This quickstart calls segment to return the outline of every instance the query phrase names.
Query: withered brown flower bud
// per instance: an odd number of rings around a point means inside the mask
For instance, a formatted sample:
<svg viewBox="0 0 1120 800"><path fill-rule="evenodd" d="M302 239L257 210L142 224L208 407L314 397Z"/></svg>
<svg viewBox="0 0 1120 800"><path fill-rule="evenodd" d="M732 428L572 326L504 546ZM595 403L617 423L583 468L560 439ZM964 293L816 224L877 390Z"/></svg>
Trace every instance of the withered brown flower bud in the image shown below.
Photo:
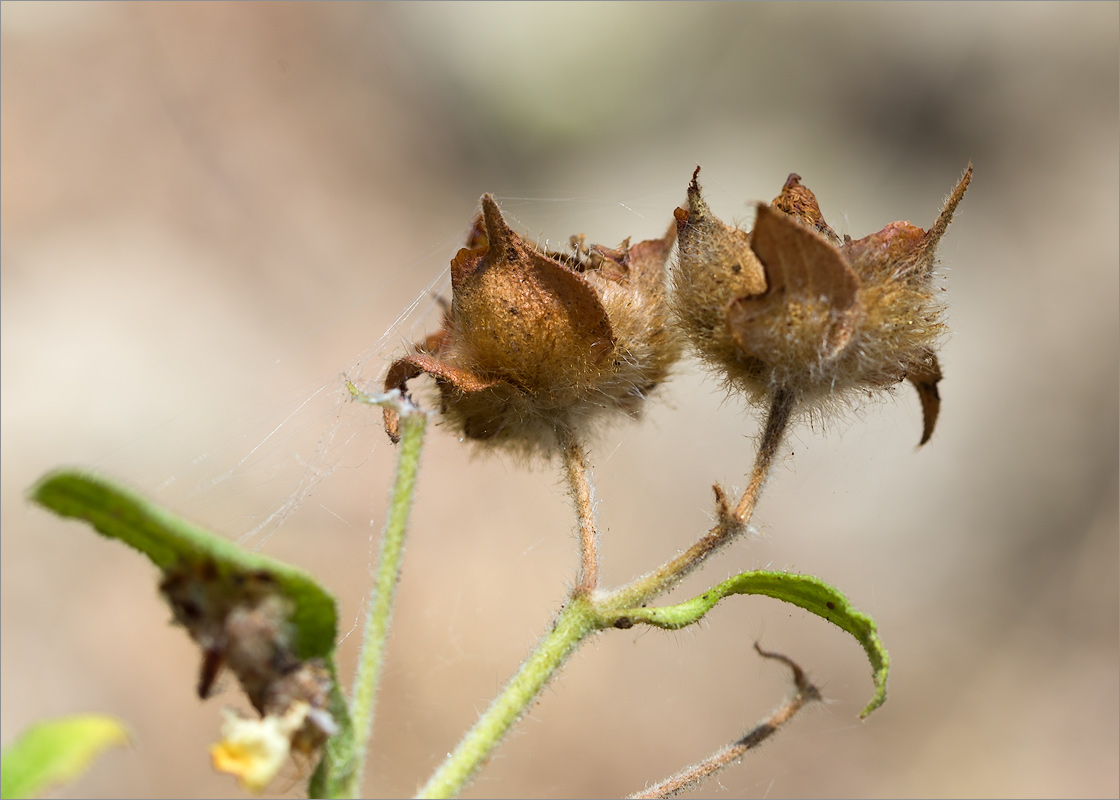
<svg viewBox="0 0 1120 800"><path fill-rule="evenodd" d="M471 247L460 250L451 263L453 297L441 330L390 366L385 379L385 390L405 389L408 381L426 372L435 379L443 419L467 438L510 445L527 453L547 451L608 410L637 415L648 392L662 381L681 350L670 324L664 288L666 264L676 233L671 229L664 238L611 249L596 246L563 255L542 252L507 226L494 199L488 194L481 198L482 214L471 233ZM393 411L386 411L386 430L395 440L398 421Z"/></svg>
<svg viewBox="0 0 1120 800"><path fill-rule="evenodd" d="M942 375L934 352L944 328L933 273L935 251L971 179L970 165L929 232L900 221L860 240L840 239L824 220L814 195L792 174L771 205L759 204L755 227L749 235L717 220L703 201L695 172L688 191L688 209L677 209L680 258L673 272L673 307L687 335L703 359L756 402L769 402L778 391L790 394L801 408L812 411L841 402L863 390L887 388L907 378L917 387L924 409L923 445L932 434L940 403L936 386Z"/></svg>

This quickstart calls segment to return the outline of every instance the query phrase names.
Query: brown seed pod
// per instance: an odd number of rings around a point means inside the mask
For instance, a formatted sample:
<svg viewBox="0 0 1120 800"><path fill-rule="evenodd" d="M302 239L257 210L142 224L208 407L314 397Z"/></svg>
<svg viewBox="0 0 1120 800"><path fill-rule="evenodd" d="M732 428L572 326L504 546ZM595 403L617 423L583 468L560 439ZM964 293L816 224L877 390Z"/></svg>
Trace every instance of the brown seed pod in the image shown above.
<svg viewBox="0 0 1120 800"><path fill-rule="evenodd" d="M544 253L509 228L492 196L483 195L481 220L472 228L471 247L460 250L451 263L453 298L442 329L389 367L384 388L406 390L408 381L425 373L435 378L443 419L467 438L510 445L525 452L546 451L606 411L637 415L647 393L663 380L681 350L670 326L664 290L665 267L675 234L672 230L665 238L609 249L596 246L566 255ZM396 439L398 421L394 412L385 411L387 433Z"/></svg>
<svg viewBox="0 0 1120 800"><path fill-rule="evenodd" d="M934 353L943 330L941 306L934 296L933 266L936 247L969 183L972 170L970 165L929 232L900 221L859 240L841 240L824 221L814 195L793 174L770 206L759 204L755 227L749 236L714 219L700 197L695 173L688 192L689 210L677 209L680 258L673 274L674 308L689 339L703 358L757 403L767 403L779 390L791 393L803 409L811 412L841 402L868 390L887 388L908 377L918 389L924 409L923 445L931 436L940 405L936 385L942 375ZM740 276L750 264L750 285Z"/></svg>

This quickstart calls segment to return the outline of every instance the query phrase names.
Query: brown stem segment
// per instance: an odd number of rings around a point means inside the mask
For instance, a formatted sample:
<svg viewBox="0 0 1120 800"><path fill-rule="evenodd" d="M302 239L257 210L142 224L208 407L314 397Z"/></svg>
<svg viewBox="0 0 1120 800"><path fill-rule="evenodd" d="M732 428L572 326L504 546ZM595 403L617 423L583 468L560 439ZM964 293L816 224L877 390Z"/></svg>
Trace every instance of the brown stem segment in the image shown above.
<svg viewBox="0 0 1120 800"><path fill-rule="evenodd" d="M577 439L569 435L563 445L563 460L570 493L576 510L580 536L581 563L574 595L588 597L598 586L598 538L595 525L592 490L589 475L589 467L586 453Z"/></svg>
<svg viewBox="0 0 1120 800"><path fill-rule="evenodd" d="M733 512L721 488L715 485L719 521L713 528L687 550L655 570L610 593L599 606L604 609L618 609L636 606L666 591L698 568L711 556L734 540L746 529L773 465L796 404L793 392L779 390L773 398L747 487Z"/></svg>
<svg viewBox="0 0 1120 800"><path fill-rule="evenodd" d="M693 787L739 759L748 751L757 747L775 733L809 702L821 699L820 691L807 678L803 670L791 659L781 654L763 651L756 642L755 649L762 657L782 661L792 670L797 692L768 717L739 739L729 744L697 763L685 768L659 783L628 797L635 798L669 798Z"/></svg>
<svg viewBox="0 0 1120 800"><path fill-rule="evenodd" d="M732 515L744 525L750 520L769 474L794 409L795 401L792 392L779 390L773 399L761 440L753 469L747 486Z"/></svg>

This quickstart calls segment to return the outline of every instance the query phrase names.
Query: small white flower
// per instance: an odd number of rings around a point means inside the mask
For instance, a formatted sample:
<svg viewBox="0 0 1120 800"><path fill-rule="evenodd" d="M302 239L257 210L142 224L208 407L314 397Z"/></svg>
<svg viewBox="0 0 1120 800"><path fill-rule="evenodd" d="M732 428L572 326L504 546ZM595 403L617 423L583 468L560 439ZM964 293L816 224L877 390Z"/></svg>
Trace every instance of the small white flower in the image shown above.
<svg viewBox="0 0 1120 800"><path fill-rule="evenodd" d="M224 710L225 718L222 728L222 740L211 747L212 762L215 769L235 776L245 789L255 792L261 792L275 776L288 757L293 734L302 727L310 710L309 703L296 701L283 716L269 715L259 720L247 719L228 709Z"/></svg>

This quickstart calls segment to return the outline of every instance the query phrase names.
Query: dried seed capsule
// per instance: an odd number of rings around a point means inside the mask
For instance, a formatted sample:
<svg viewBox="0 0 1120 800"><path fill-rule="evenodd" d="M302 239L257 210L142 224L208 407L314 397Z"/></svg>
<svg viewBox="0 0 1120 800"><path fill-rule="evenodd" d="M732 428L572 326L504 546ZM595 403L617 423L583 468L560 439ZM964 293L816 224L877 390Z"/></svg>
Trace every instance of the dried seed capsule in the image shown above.
<svg viewBox="0 0 1120 800"><path fill-rule="evenodd" d="M647 393L663 380L681 350L670 326L664 290L665 267L675 235L612 250L596 246L565 257L542 252L508 227L491 195L483 195L481 220L472 230L472 248L461 249L451 263L453 298L441 331L391 365L385 379L385 389L405 389L408 381L426 372L436 380L444 420L468 438L512 445L523 452L546 451L608 410L637 414ZM393 412L386 412L386 429L394 438L397 421Z"/></svg>
<svg viewBox="0 0 1120 800"><path fill-rule="evenodd" d="M943 330L941 305L934 296L933 265L936 247L971 179L971 164L929 232L900 221L859 240L841 240L824 221L814 195L793 174L770 206L759 204L755 227L749 236L714 219L700 197L695 173L689 189L689 210L677 210L681 255L673 276L674 308L689 339L701 355L755 402L766 403L779 391L790 392L803 410L814 411L853 397L866 390L887 388L908 377L918 389L924 413L923 444L931 435L940 405L936 386L941 372L934 353ZM749 287L738 268L750 265Z"/></svg>

